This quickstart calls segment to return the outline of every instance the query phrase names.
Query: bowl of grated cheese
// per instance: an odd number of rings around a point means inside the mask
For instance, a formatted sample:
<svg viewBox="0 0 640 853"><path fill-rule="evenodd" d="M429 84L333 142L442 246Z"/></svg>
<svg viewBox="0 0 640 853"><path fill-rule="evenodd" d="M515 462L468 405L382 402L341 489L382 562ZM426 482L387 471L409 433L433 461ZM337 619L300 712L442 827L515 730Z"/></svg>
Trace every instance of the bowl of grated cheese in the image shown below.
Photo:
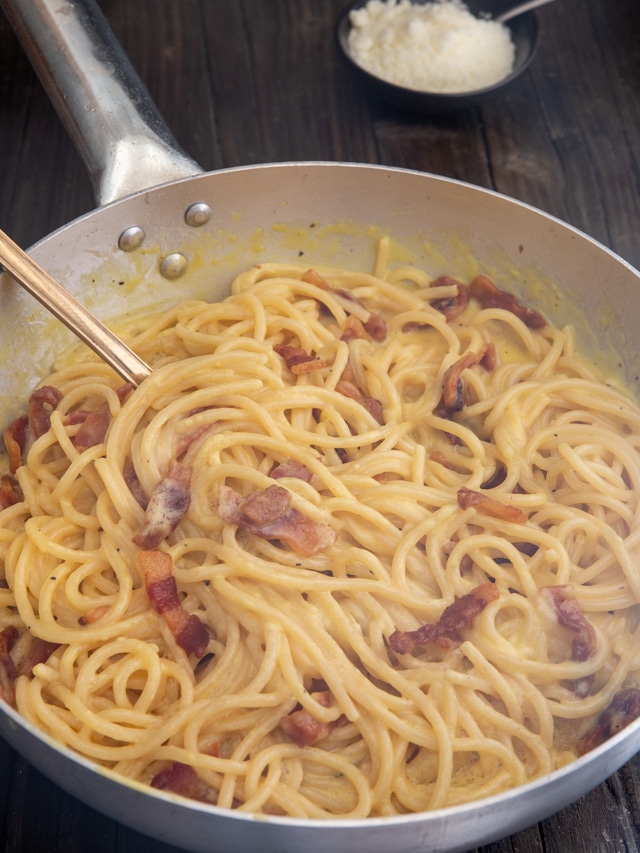
<svg viewBox="0 0 640 853"><path fill-rule="evenodd" d="M409 110L426 113L435 113L470 107L495 95L521 75L533 58L538 44L538 26L535 12L530 11L501 24L493 18L513 4L507 0L358 0L346 6L339 19L336 31L338 44L348 63L369 88L386 101Z"/></svg>

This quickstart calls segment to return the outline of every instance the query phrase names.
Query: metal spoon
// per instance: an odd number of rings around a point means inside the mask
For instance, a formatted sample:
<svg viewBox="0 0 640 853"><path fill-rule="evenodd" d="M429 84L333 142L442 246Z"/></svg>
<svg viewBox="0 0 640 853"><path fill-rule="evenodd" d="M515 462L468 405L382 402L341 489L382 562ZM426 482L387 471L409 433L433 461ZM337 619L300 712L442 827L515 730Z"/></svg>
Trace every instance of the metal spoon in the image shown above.
<svg viewBox="0 0 640 853"><path fill-rule="evenodd" d="M122 341L70 294L0 229L0 262L19 284L39 301L120 375L125 380L137 386L151 374L151 368L142 360Z"/></svg>
<svg viewBox="0 0 640 853"><path fill-rule="evenodd" d="M526 0L526 2L519 3L512 8L494 17L493 20L494 20L500 23L505 23L513 18L553 1L554 0Z"/></svg>

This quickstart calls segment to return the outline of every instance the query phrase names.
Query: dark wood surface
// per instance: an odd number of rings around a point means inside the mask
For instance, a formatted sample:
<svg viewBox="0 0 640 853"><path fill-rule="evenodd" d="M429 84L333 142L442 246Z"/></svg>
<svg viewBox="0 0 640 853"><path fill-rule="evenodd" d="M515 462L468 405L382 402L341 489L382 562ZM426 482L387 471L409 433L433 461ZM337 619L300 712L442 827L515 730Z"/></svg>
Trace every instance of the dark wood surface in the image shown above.
<svg viewBox="0 0 640 853"><path fill-rule="evenodd" d="M206 169L271 161L330 160L376 163L433 172L497 190L554 214L607 245L636 267L640 267L640 3L636 0L561 0L538 11L541 38L536 60L522 78L498 98L479 108L435 118L400 112L373 99L343 64L334 40L334 25L344 0L105 0L102 8L180 143ZM0 13L0 226L25 246L94 207L89 179L4 17ZM170 853L175 849L128 830L64 794L0 740L0 850L6 853L86 853ZM513 837L481 848L484 853L627 853L640 850L640 756L570 808Z"/></svg>

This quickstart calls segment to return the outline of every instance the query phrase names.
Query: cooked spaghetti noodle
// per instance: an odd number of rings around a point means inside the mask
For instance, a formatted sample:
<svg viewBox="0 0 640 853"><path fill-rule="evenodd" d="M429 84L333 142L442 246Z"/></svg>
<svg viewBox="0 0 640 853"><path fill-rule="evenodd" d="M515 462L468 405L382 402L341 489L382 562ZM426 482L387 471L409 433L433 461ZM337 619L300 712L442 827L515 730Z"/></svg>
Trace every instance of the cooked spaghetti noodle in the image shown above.
<svg viewBox="0 0 640 853"><path fill-rule="evenodd" d="M0 515L2 690L25 718L67 747L121 775L229 808L277 815L362 818L441 808L492 795L534 779L577 757L582 739L620 694L637 699L640 583L640 410L627 396L596 378L576 354L571 329L557 329L510 299L483 299L485 280L469 292L453 279L432 280L417 268L388 269L383 240L374 274L263 263L237 276L230 296L216 305L189 301L130 331L130 344L154 369L138 389L124 388L108 367L88 356L59 367L32 404L29 428L8 430L8 445L20 445L13 495Z"/></svg>

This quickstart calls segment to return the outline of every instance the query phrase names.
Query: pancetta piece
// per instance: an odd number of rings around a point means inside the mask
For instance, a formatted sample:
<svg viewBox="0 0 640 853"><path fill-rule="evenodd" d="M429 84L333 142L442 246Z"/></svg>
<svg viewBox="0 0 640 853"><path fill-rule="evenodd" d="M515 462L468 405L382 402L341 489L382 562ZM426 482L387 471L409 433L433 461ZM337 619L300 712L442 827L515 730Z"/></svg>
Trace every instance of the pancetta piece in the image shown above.
<svg viewBox="0 0 640 853"><path fill-rule="evenodd" d="M216 797L214 791L199 777L193 767L179 762L172 762L154 776L151 782L151 787L161 790L165 790L190 799L216 804Z"/></svg>
<svg viewBox="0 0 640 853"><path fill-rule="evenodd" d="M511 312L525 323L530 329L542 329L546 324L546 320L541 314L534 310L522 306L515 296L499 289L491 279L484 275L479 275L472 282L470 286L471 296L477 299L483 308L500 308Z"/></svg>
<svg viewBox="0 0 640 853"><path fill-rule="evenodd" d="M301 480L305 482L309 483L312 477L311 473L307 467L302 463L293 459L289 459L275 466L270 473L270 477L274 479L279 479L287 477Z"/></svg>
<svg viewBox="0 0 640 853"><path fill-rule="evenodd" d="M615 694L611 703L602 714L595 725L578 743L578 751L581 756L590 751L618 733L632 722L640 717L640 691L634 688L628 688L619 691Z"/></svg>
<svg viewBox="0 0 640 853"><path fill-rule="evenodd" d="M177 586L173 572L173 562L171 556L164 552L152 550L138 552L138 564L143 575L148 597L153 607L164 619L178 645L188 654L200 658L204 655L209 643L209 632L197 615L188 613L183 607L178 594Z"/></svg>
<svg viewBox="0 0 640 853"><path fill-rule="evenodd" d="M347 314L352 314L358 318L369 335L376 341L382 341L386 339L387 333L387 324L380 316L371 311L358 299L353 294L346 290L332 287L317 271L310 269L301 275L301 280L314 285L326 291L330 291L336 300Z"/></svg>
<svg viewBox="0 0 640 853"><path fill-rule="evenodd" d="M18 483L12 474L4 474L0 479L0 511L19 502L24 498Z"/></svg>
<svg viewBox="0 0 640 853"><path fill-rule="evenodd" d="M310 746L328 736L338 723L338 721L323 721L318 719L308 710L299 706L281 720L280 725L287 735L299 746ZM330 691L322 691L309 694L323 707L329 708L334 703Z"/></svg>
<svg viewBox="0 0 640 853"><path fill-rule="evenodd" d="M23 676L31 677L35 666L46 661L60 645L33 636L26 631L20 639L20 644L16 646L19 634L15 626L9 626L0 633L0 697L10 705L15 706L15 683L18 677Z"/></svg>
<svg viewBox="0 0 640 853"><path fill-rule="evenodd" d="M29 402L29 424L33 437L37 439L48 431L50 423L51 412L56 408L63 398L62 392L58 389L52 386L41 386L31 394Z"/></svg>
<svg viewBox="0 0 640 853"><path fill-rule="evenodd" d="M428 623L413 631L394 631L389 638L389 645L396 653L405 654L411 652L415 647L435 643L445 649L457 647L461 643L460 631L469 626L474 618L485 608L486 604L498 598L498 591L493 583L484 583L475 588L469 593L456 600L443 611L437 623Z"/></svg>
<svg viewBox="0 0 640 853"><path fill-rule="evenodd" d="M15 682L18 676L17 670L14 662L10 655L10 652L18 637L18 630L13 626L9 626L0 632L0 698L13 707L15 707Z"/></svg>
<svg viewBox="0 0 640 853"><path fill-rule="evenodd" d="M519 508L510 504L505 504L492 498L481 492L462 487L457 492L457 502L461 509L466 509L470 507L475 507L481 512L509 521L520 523L526 523L528 519L526 513Z"/></svg>
<svg viewBox="0 0 640 853"><path fill-rule="evenodd" d="M160 481L151 494L145 510L143 525L133 539L133 543L146 550L154 549L167 537L173 532L188 510L191 497L190 493L191 469L173 458L169 464L168 472L165 478Z"/></svg>
<svg viewBox="0 0 640 853"><path fill-rule="evenodd" d="M29 424L27 415L22 415L13 421L5 431L4 436L4 441L9 459L9 466L11 474L15 473L22 463L22 455L26 446L28 427Z"/></svg>
<svg viewBox="0 0 640 853"><path fill-rule="evenodd" d="M343 395L360 403L372 416L378 423L384 424L384 411L381 401L370 396L364 395L357 385L351 380L341 379L336 383L335 390Z"/></svg>
<svg viewBox="0 0 640 853"><path fill-rule="evenodd" d="M431 302L431 306L443 314L447 322L451 322L457 318L466 308L470 300L470 287L447 275L443 275L431 282L430 287L457 286L457 295L453 297L437 299Z"/></svg>
<svg viewBox="0 0 640 853"><path fill-rule="evenodd" d="M273 348L283 359L288 369L295 375L302 375L326 367L326 362L321 359L306 352L302 347L277 344Z"/></svg>
<svg viewBox="0 0 640 853"><path fill-rule="evenodd" d="M435 413L440 417L451 419L455 413L461 411L465 404L465 387L463 379L463 374L465 370L479 364L487 370L495 370L496 362L496 353L494 343L484 344L477 354L471 351L467 352L446 370L443 379L443 387L441 399Z"/></svg>
<svg viewBox="0 0 640 853"><path fill-rule="evenodd" d="M220 487L218 498L218 513L225 522L234 524L263 539L283 541L295 551L303 556L309 556L330 546L335 542L336 533L329 524L312 520L291 506L291 496L287 489L275 484L266 489L244 497L225 484Z"/></svg>
<svg viewBox="0 0 640 853"><path fill-rule="evenodd" d="M572 642L572 659L577 662L583 662L592 657L596 650L596 636L595 631L584 615L570 585L541 587L540 593L550 602L556 613L559 624L571 631L575 636Z"/></svg>
<svg viewBox="0 0 640 853"><path fill-rule="evenodd" d="M65 423L80 423L80 427L74 438L74 447L80 452L104 442L111 420L111 415L107 404L96 410L77 410L69 415Z"/></svg>

